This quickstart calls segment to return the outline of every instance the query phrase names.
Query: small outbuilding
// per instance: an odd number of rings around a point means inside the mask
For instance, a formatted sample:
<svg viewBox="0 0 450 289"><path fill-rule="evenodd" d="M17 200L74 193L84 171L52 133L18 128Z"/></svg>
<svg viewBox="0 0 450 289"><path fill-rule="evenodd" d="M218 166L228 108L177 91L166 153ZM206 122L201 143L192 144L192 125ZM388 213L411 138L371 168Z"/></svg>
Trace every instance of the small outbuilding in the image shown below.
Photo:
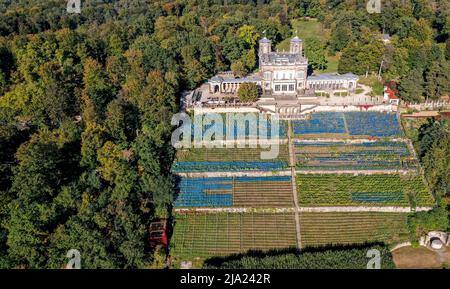
<svg viewBox="0 0 450 289"><path fill-rule="evenodd" d="M442 241L437 238L436 238L432 240L430 245L432 249L439 250L443 247Z"/></svg>
<svg viewBox="0 0 450 289"><path fill-rule="evenodd" d="M400 101L400 99L396 96L395 92L390 88L391 87L385 86L384 93L384 100L389 102L389 104L395 105L399 105Z"/></svg>
<svg viewBox="0 0 450 289"><path fill-rule="evenodd" d="M150 244L152 247L160 245L167 249L168 245L168 224L166 219L157 219L159 220L155 220L150 224L149 231L149 240Z"/></svg>
<svg viewBox="0 0 450 289"><path fill-rule="evenodd" d="M439 250L443 248L445 246L450 246L450 235L444 232L434 231L430 231L426 236L421 238L420 243L420 245L428 247L435 250Z"/></svg>

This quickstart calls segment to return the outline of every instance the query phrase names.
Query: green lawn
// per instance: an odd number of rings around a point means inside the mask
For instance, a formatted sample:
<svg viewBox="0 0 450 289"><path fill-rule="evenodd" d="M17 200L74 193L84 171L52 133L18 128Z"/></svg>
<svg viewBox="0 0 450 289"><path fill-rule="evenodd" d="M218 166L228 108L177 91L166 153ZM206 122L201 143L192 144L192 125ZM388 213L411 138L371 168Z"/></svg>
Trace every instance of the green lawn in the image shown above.
<svg viewBox="0 0 450 289"><path fill-rule="evenodd" d="M372 92L368 94L370 95L377 96L382 96L384 93L384 86L382 82L376 77L378 76L371 75L366 78L367 77L362 77L359 79L359 83L365 85L369 86L372 88Z"/></svg>
<svg viewBox="0 0 450 289"><path fill-rule="evenodd" d="M315 73L319 73L317 74L324 73L335 73L338 71L338 67L340 58L340 54L338 54L334 56L329 56L327 55L328 64L326 69L322 71L315 71Z"/></svg>
<svg viewBox="0 0 450 289"><path fill-rule="evenodd" d="M291 24L293 28L292 29L292 35L296 35L300 38L304 40L308 38L318 38L324 44L327 40L327 30L324 29L322 23L316 20L292 20ZM316 74L325 73L333 73L337 72L340 56L339 54L334 56L332 54L331 56L327 55L328 65L327 69L315 71ZM288 38L278 44L276 48L280 51L288 51L290 43L290 38Z"/></svg>

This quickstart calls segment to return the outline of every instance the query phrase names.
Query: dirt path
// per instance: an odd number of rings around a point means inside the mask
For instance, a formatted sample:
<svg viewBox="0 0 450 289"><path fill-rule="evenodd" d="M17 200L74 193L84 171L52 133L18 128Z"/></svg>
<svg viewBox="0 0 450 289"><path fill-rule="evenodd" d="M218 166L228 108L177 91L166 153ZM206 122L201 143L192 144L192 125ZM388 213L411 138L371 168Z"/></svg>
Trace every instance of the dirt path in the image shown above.
<svg viewBox="0 0 450 289"><path fill-rule="evenodd" d="M443 249L439 250L436 251L437 257L438 255L438 259L441 263L445 264L443 263L449 262L448 257L449 253L446 253L446 248L444 247Z"/></svg>
<svg viewBox="0 0 450 289"><path fill-rule="evenodd" d="M291 170L286 170L282 171L252 171L230 172L201 172L181 173L177 173L175 174L181 177L193 178L208 177L227 177L250 176L287 176L291 175Z"/></svg>
<svg viewBox="0 0 450 289"><path fill-rule="evenodd" d="M289 155L291 170L291 177L292 191L295 209L294 211L296 228L297 243L297 247L300 251L301 247L301 233L300 222L299 211L298 198L296 182L296 173L295 169L296 163L295 155L293 147L293 143L291 137L293 137L291 135L292 127L290 119L288 122L288 139Z"/></svg>
<svg viewBox="0 0 450 289"><path fill-rule="evenodd" d="M389 212L396 213L409 213L413 210L409 207L395 207L391 206L381 207L356 206L344 206L342 207L300 207L298 208L300 212L384 212L391 213ZM417 207L415 211L428 211L432 209L432 207Z"/></svg>
<svg viewBox="0 0 450 289"><path fill-rule="evenodd" d="M412 210L408 207L366 207L362 206L354 207L356 206L338 207L299 207L295 207L277 208L270 207L264 208L239 207L219 208L175 208L174 210L178 212L188 211L219 212L277 212L281 213L286 212L294 212L299 220L299 213L317 213L340 212L344 213L346 212L350 213L355 212L373 212L396 213L410 213ZM428 211L432 209L432 207L418 207L415 211ZM300 236L300 222L298 226L299 238Z"/></svg>
<svg viewBox="0 0 450 289"><path fill-rule="evenodd" d="M417 171L413 169L409 169L411 170L297 170L295 171L299 174L352 174L365 175L386 174L402 174L406 175L407 174L416 173Z"/></svg>

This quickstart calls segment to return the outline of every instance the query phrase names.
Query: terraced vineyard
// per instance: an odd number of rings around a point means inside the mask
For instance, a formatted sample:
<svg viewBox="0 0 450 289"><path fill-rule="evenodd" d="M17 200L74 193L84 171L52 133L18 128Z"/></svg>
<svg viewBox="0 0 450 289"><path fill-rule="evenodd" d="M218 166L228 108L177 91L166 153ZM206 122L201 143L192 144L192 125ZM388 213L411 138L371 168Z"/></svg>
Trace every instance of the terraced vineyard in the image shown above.
<svg viewBox="0 0 450 289"><path fill-rule="evenodd" d="M328 245L347 244L355 244L369 242L375 242L398 243L407 240L408 232L406 225L407 215L398 213L374 213L370 212L352 213L300 213L301 239L303 247L312 247Z"/></svg>
<svg viewBox="0 0 450 289"><path fill-rule="evenodd" d="M173 166L173 172L197 172L220 171L253 171L257 170L264 171L269 171L286 169L288 166L289 153L287 144L280 144L278 157L274 159L261 159L261 152L269 152L270 148L243 148L199 148L183 149L178 151L176 157L176 161Z"/></svg>
<svg viewBox="0 0 450 289"><path fill-rule="evenodd" d="M368 175L361 175L357 176L346 174L298 174L296 178L297 184L297 190L299 197L299 204L306 206L342 206L353 205L366 206L410 206L410 199L418 206L432 206L434 202L433 198L427 189L421 176L415 175L408 175L404 176L396 174Z"/></svg>
<svg viewBox="0 0 450 289"><path fill-rule="evenodd" d="M418 165L417 161L412 156L406 143L402 142L382 141L369 141L358 143L353 143L342 141L338 142L306 141L295 141L295 154L297 162L297 168L304 170L387 170L416 169Z"/></svg>
<svg viewBox="0 0 450 289"><path fill-rule="evenodd" d="M176 214L175 219L174 234L172 238L172 254L180 257L187 258L221 256L244 252L251 250L268 250L277 248L282 249L296 246L296 242L295 223L293 214L283 213L198 213L190 214Z"/></svg>
<svg viewBox="0 0 450 289"><path fill-rule="evenodd" d="M300 246L304 247L363 243L379 241L394 244L405 241L409 235L406 226L407 214L397 212L397 207L431 207L435 203L419 172L418 162L406 141L394 139L403 136L395 114L366 112L332 113L315 113L310 120L291 122L295 138L282 139L277 159L263 160L260 153L271 148L209 148L197 148L178 150L172 171L178 174L178 188L174 203L174 232L171 241L171 254L182 260L201 260L208 257L223 256L255 250L281 249ZM290 153L294 153L298 175L289 166ZM256 136L255 127L248 127L244 135L251 137ZM392 213L366 212L379 206ZM282 135L286 135L288 125L284 122ZM321 212L303 213L313 207ZM296 196L299 213L294 213L296 205L293 201ZM355 171L363 171L358 175L354 175ZM297 184L291 184L294 177ZM340 212L356 210L361 212ZM252 212L242 213L244 209ZM294 149L290 152L289 145Z"/></svg>
<svg viewBox="0 0 450 289"><path fill-rule="evenodd" d="M179 185L180 191L174 203L175 207L264 207L268 208L289 207L293 207L293 199L291 181L291 176L269 176L267 177L227 177L205 178L182 178Z"/></svg>

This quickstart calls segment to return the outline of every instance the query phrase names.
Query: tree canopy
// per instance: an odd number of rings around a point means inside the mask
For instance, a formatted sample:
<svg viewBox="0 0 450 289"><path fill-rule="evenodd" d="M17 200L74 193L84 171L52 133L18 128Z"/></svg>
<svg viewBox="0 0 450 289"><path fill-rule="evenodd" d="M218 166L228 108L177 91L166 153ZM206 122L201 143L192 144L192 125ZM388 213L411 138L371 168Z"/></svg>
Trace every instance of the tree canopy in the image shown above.
<svg viewBox="0 0 450 289"><path fill-rule="evenodd" d="M239 100L242 102L255 102L258 98L259 94L257 85L254 83L242 83L239 88L238 93Z"/></svg>

